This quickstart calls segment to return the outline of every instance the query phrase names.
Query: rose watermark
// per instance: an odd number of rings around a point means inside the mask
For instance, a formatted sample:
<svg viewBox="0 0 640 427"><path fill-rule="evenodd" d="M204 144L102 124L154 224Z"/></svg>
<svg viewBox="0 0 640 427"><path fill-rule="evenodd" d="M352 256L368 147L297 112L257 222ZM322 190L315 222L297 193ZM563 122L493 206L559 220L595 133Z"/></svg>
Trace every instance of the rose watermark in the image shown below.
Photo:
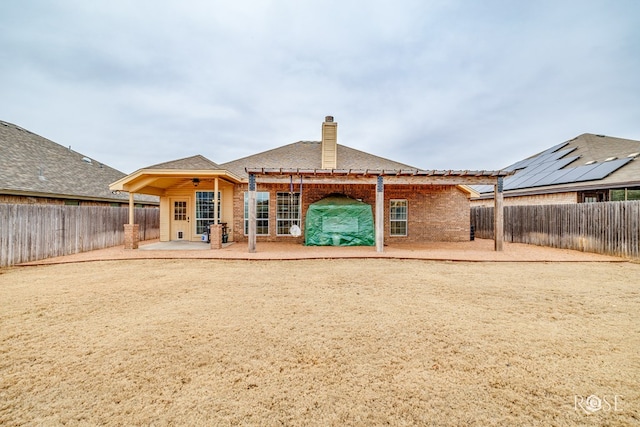
<svg viewBox="0 0 640 427"><path fill-rule="evenodd" d="M621 411L622 395L606 395L598 396L593 394L588 396L576 395L574 397L574 409L577 411L581 410L586 414L593 414L600 411L605 412L617 412Z"/></svg>

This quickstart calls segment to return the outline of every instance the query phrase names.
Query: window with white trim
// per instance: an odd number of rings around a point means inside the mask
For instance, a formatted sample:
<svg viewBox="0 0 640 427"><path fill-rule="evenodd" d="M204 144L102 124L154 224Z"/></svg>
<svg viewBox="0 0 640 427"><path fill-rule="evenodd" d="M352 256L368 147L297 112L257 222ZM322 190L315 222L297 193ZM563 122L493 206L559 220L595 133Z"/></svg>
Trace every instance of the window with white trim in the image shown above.
<svg viewBox="0 0 640 427"><path fill-rule="evenodd" d="M256 235L269 235L269 192L256 192ZM245 191L244 196L244 234L248 236L249 230L249 202L248 204L249 193Z"/></svg>
<svg viewBox="0 0 640 427"><path fill-rule="evenodd" d="M278 192L277 195L276 217L277 225L277 235L290 235L290 228L294 225L300 225L299 219L300 213L299 208L300 196L300 192L289 193L291 192Z"/></svg>
<svg viewBox="0 0 640 427"><path fill-rule="evenodd" d="M407 199L391 199L390 202L390 236L407 236Z"/></svg>
<svg viewBox="0 0 640 427"><path fill-rule="evenodd" d="M203 234L208 228L210 224L214 222L214 200L213 202L214 191L196 191L196 234ZM218 213L217 211L218 222L221 218L221 192L218 192Z"/></svg>

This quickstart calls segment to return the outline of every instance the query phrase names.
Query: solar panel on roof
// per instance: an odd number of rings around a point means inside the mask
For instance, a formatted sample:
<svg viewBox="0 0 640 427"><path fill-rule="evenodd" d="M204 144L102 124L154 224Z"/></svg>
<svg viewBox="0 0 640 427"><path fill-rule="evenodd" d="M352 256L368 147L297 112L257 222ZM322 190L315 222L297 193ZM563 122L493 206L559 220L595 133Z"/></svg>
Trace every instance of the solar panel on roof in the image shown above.
<svg viewBox="0 0 640 427"><path fill-rule="evenodd" d="M541 152L533 157L519 161L515 163L504 168L503 170L507 171L511 171L525 168L534 163L538 163L541 156L545 156L544 159L548 158L550 155L568 144L570 142L564 142L559 144Z"/></svg>
<svg viewBox="0 0 640 427"><path fill-rule="evenodd" d="M529 176L526 180L520 182L517 188L525 188L534 186L536 182L537 182L541 180L549 174L547 173L543 172L541 173L533 174Z"/></svg>
<svg viewBox="0 0 640 427"><path fill-rule="evenodd" d="M514 180L505 180L504 183L504 190L510 190L514 189L521 188L521 183L525 181L530 178L530 175L524 175L519 178L520 179Z"/></svg>
<svg viewBox="0 0 640 427"><path fill-rule="evenodd" d="M570 172L551 183L551 185L556 184L575 182L583 175L589 172L593 169L599 165L585 165L567 169Z"/></svg>
<svg viewBox="0 0 640 427"><path fill-rule="evenodd" d="M540 180L536 182L534 186L537 186L535 187L550 185L558 179L562 178L566 174L570 173L572 168L568 168L570 169L563 169L552 172L544 177Z"/></svg>
<svg viewBox="0 0 640 427"><path fill-rule="evenodd" d="M490 185L479 185L477 186L473 186L473 187L477 192L482 193L490 193L494 191L494 186Z"/></svg>
<svg viewBox="0 0 640 427"><path fill-rule="evenodd" d="M624 158L597 164L591 166L595 166L591 170L579 177L579 181L599 180L604 178L616 170L620 168L632 160L633 159L628 158Z"/></svg>
<svg viewBox="0 0 640 427"><path fill-rule="evenodd" d="M543 153L550 152L554 152L564 147L569 144L569 141L565 141L565 142L560 143L544 151L546 152Z"/></svg>
<svg viewBox="0 0 640 427"><path fill-rule="evenodd" d="M562 158L566 156L571 153L577 149L577 147L570 147L570 148L562 150L552 153L553 155L554 160L557 160Z"/></svg>

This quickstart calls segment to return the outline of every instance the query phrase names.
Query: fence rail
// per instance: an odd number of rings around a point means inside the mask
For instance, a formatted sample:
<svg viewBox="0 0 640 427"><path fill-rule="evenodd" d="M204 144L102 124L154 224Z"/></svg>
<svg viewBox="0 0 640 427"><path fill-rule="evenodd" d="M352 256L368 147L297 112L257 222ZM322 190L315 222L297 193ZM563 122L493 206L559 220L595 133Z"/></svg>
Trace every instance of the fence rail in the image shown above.
<svg viewBox="0 0 640 427"><path fill-rule="evenodd" d="M124 244L124 224L128 223L128 207L110 207L43 205L10 204L0 204L0 267L53 257L66 255ZM135 212L135 223L140 224L140 239L145 240L159 237L159 209L137 208Z"/></svg>
<svg viewBox="0 0 640 427"><path fill-rule="evenodd" d="M640 234L640 201L589 203L558 205L509 206L504 208L504 239L511 242L524 243L632 258L640 258L639 248ZM493 207L472 207L471 212L471 223L475 229L475 235L480 238L493 239Z"/></svg>

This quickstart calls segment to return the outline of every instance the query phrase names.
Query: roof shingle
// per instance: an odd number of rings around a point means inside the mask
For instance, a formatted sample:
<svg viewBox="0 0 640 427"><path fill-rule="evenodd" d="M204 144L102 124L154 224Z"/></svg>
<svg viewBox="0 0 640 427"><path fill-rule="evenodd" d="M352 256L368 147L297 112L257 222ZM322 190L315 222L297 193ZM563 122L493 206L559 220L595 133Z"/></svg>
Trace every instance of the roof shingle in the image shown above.
<svg viewBox="0 0 640 427"><path fill-rule="evenodd" d="M77 198L94 200L120 202L128 200L127 194L113 194L109 189L109 184L125 176L125 174L98 161L40 136L11 123L0 121L0 193L39 195L43 197ZM156 202L157 198L144 195L136 195L136 201Z"/></svg>

